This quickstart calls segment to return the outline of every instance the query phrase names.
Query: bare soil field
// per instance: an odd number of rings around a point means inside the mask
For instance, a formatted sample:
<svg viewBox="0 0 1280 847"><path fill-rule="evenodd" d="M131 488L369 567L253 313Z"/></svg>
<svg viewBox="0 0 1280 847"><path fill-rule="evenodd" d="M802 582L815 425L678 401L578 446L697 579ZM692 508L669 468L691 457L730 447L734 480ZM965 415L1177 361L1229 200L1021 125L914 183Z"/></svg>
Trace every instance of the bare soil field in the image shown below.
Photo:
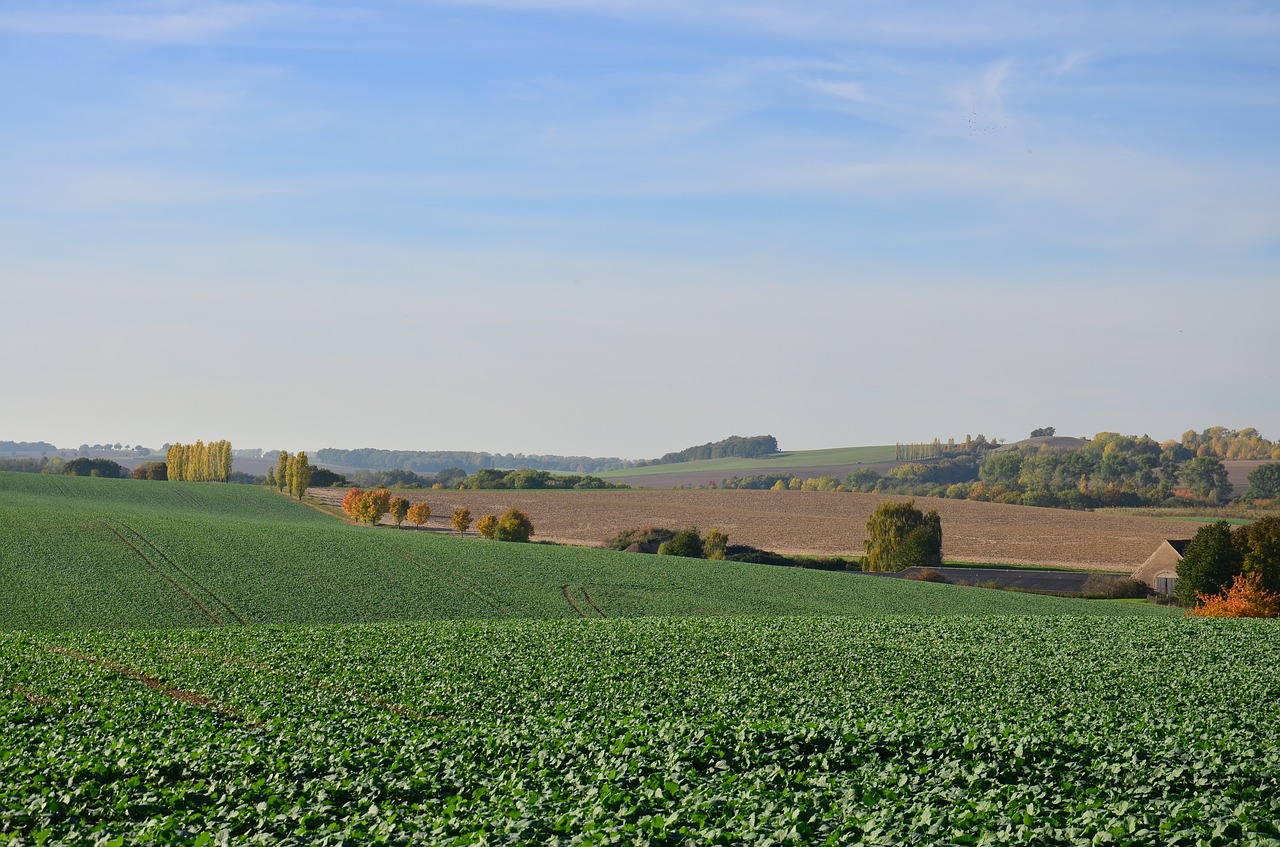
<svg viewBox="0 0 1280 847"><path fill-rule="evenodd" d="M599 547L622 530L645 526L717 528L729 534L730 541L788 554L861 555L867 518L878 503L887 498L876 494L750 491L409 491L397 492L412 501L425 500L432 508L431 529L446 530L455 507L466 506L474 517L515 507L528 513L535 527L535 539ZM945 557L952 560L1029 565L1046 565L1133 572L1165 538L1190 538L1196 527L1160 519L931 498L915 498L918 508L938 510L942 521ZM330 504L340 505L342 490L312 489L307 493Z"/></svg>
<svg viewBox="0 0 1280 847"><path fill-rule="evenodd" d="M857 468L868 468L883 476L889 470L905 462L879 462L814 466L802 465L771 465L753 468L736 469L731 471L692 471L688 472L630 476L609 480L638 488L674 488L678 486L697 487L712 484L719 485L722 480L735 476L740 477L767 475L773 474L778 475L792 474L803 479L833 476L842 482L848 473Z"/></svg>

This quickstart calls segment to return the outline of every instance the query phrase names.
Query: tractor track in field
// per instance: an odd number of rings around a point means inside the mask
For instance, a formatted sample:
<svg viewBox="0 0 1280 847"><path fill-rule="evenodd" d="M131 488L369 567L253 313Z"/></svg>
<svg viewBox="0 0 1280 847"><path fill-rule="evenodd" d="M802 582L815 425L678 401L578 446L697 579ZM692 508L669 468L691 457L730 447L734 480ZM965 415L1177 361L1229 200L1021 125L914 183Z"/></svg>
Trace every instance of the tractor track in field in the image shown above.
<svg viewBox="0 0 1280 847"><path fill-rule="evenodd" d="M587 591L585 586L580 588L580 589L584 599L599 615L602 619L608 617L600 607L596 603Z"/></svg>
<svg viewBox="0 0 1280 847"><path fill-rule="evenodd" d="M573 592L581 593L583 599L587 605L597 613L600 618L608 617L594 601L583 586L571 586L566 584L561 586L561 592L564 599L578 616L585 619L596 617L587 613L583 609L573 598ZM574 591L570 592L572 587Z"/></svg>
<svg viewBox="0 0 1280 847"><path fill-rule="evenodd" d="M29 702L41 706L50 704L53 699L37 693L21 685L10 685L10 690L21 696Z"/></svg>
<svg viewBox="0 0 1280 847"><path fill-rule="evenodd" d="M175 687L158 678L108 659L94 656L73 649L45 644L45 649L72 659L98 665L113 671L127 678L135 680L158 692L178 701L201 707L210 707L220 714L251 725L261 725L257 722L249 719L236 710L222 704L212 698L194 691Z"/></svg>
<svg viewBox="0 0 1280 847"><path fill-rule="evenodd" d="M134 544L113 526L105 521L99 519L95 521L105 527L144 561L151 570L169 582L182 593L208 618L219 628L227 625L197 597L190 589L164 570L147 556Z"/></svg>
<svg viewBox="0 0 1280 847"><path fill-rule="evenodd" d="M138 538L140 542L150 548L154 554L165 562L185 580L197 587L215 601L220 606L240 625L247 625L247 621L225 600L218 594L184 567L176 562L152 541L139 531L127 524L119 524Z"/></svg>
<svg viewBox="0 0 1280 847"><path fill-rule="evenodd" d="M226 664L251 668L267 675L295 680L307 686L329 693L337 693L380 708L397 715L412 717L424 720L441 721L441 717L424 712L414 707L381 699L376 696L278 668L268 664L237 656L224 654L197 648L188 648L180 650L179 656L197 655Z"/></svg>
<svg viewBox="0 0 1280 847"><path fill-rule="evenodd" d="M422 568L440 580L452 586L470 594L496 610L505 613L510 611L502 600L501 596L489 588L461 574L444 567L426 562L401 551L396 551L396 555L409 562Z"/></svg>

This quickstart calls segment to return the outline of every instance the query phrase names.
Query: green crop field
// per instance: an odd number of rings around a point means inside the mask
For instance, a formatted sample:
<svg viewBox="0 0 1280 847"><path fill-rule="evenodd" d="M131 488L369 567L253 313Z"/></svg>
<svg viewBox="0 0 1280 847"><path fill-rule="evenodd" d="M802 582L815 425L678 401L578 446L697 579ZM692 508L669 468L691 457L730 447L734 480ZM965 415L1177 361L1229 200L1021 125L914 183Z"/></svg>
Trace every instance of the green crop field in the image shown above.
<svg viewBox="0 0 1280 847"><path fill-rule="evenodd" d="M554 546L507 544L421 532L349 526L260 488L229 485L133 481L0 473L0 629L210 626L250 624L328 624L456 618L624 617L645 615L954 613L959 614L1171 614L1163 607L1097 603L763 565L721 563Z"/></svg>
<svg viewBox="0 0 1280 847"><path fill-rule="evenodd" d="M650 466L605 472L597 475L603 478L624 481L628 477L649 476L708 471L735 471L752 470L758 474L773 472L785 473L793 469L863 463L891 462L895 460L895 445L882 445L782 452L761 458L739 458L735 457Z"/></svg>
<svg viewBox="0 0 1280 847"><path fill-rule="evenodd" d="M1280 622L1062 617L979 618L910 616L454 622L326 628L240 628L129 632L0 633L0 831L14 844L912 844L1049 844L1274 845L1280 837L1280 678Z"/></svg>

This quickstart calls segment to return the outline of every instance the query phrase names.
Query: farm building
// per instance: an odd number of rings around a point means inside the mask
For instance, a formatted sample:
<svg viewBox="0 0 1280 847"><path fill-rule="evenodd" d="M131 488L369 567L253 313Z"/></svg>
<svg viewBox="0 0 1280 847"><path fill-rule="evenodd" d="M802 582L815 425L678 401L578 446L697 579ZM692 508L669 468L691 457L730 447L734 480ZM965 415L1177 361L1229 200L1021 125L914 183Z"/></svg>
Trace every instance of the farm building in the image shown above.
<svg viewBox="0 0 1280 847"><path fill-rule="evenodd" d="M1190 540L1165 540L1133 574L1133 579L1143 582L1161 594L1168 595L1173 593L1176 582L1177 567Z"/></svg>

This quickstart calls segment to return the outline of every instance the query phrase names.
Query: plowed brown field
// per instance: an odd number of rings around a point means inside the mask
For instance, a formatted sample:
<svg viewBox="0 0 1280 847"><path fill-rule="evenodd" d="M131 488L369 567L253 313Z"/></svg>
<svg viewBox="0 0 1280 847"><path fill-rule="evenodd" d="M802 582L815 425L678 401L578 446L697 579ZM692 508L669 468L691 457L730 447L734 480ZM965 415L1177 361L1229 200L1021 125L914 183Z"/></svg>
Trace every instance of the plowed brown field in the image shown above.
<svg viewBox="0 0 1280 847"><path fill-rule="evenodd" d="M427 527L444 530L455 507L466 506L474 517L515 507L529 514L535 526L535 539L598 546L625 529L643 526L717 528L729 534L730 541L790 554L861 555L868 516L885 497L876 494L750 491L647 491L400 491L411 500L426 500L434 513ZM1138 568L1165 538L1190 538L1196 526L1165 520L932 498L915 498L918 508L938 510L942 521L945 557L952 560L1033 565L1048 565L1128 571ZM337 506L342 490L312 489L309 494Z"/></svg>

